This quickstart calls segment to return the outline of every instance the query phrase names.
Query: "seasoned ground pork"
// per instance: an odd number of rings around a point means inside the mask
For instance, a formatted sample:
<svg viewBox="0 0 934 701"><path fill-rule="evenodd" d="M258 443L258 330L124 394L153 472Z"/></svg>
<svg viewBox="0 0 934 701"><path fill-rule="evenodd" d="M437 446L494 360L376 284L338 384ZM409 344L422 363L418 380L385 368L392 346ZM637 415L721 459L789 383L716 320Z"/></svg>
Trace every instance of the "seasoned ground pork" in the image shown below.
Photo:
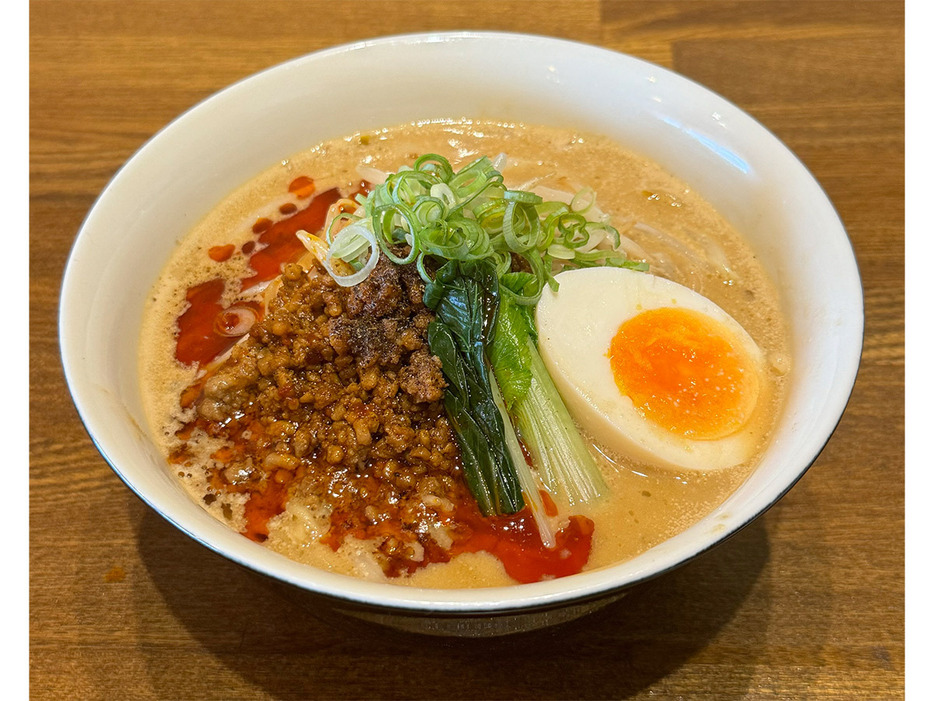
<svg viewBox="0 0 934 701"><path fill-rule="evenodd" d="M247 535L261 541L267 536L265 521L282 509L292 494L319 501L331 511L331 529L325 541L336 549L347 535L375 541L383 568L389 575L411 570L426 558L426 549L435 553L431 559L445 559L429 535L441 519L470 497L460 471L459 451L442 406L444 383L439 361L430 354L424 335L433 314L422 304L423 284L414 268L394 266L384 258L367 280L353 288L340 288L319 265L306 272L297 263L285 266L280 288L265 315L205 382L194 404L198 416L178 433L184 442L172 459L182 465L194 459L193 446L201 436L224 440L223 447L212 452L211 485L215 492L247 492Z"/></svg>

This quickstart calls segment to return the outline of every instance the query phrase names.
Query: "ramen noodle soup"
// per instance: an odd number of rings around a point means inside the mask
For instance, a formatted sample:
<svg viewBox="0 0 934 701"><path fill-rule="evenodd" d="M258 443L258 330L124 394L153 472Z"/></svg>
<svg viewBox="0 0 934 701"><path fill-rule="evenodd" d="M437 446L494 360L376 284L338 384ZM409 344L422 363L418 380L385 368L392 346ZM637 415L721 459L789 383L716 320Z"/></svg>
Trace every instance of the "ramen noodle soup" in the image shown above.
<svg viewBox="0 0 934 701"><path fill-rule="evenodd" d="M790 363L782 314L771 282L740 235L686 184L603 137L545 127L466 120L401 125L321 143L274 166L225 198L178 246L147 302L140 346L142 392L150 425L171 469L192 498L229 527L289 558L334 572L402 585L451 588L507 585L565 576L627 560L688 528L724 501L754 469L778 414ZM423 186L405 172L438 176L409 210L382 206L380 198ZM585 452L554 468L545 463L566 444ZM491 298L500 305L482 323L460 326L470 314L488 313ZM468 262L485 245L494 264ZM498 230L491 245L475 221ZM432 232L406 234L416 218ZM521 329L514 347L502 324ZM481 170L493 180L476 194ZM462 262L444 266L448 250Z"/></svg>

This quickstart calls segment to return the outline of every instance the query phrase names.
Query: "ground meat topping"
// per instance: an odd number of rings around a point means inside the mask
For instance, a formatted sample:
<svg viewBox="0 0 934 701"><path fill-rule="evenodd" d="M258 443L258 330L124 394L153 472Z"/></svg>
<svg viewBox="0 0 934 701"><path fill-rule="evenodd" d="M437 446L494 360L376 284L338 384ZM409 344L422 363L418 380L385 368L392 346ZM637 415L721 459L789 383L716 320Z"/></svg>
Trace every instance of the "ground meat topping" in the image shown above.
<svg viewBox="0 0 934 701"><path fill-rule="evenodd" d="M375 540L378 559L388 575L409 572L426 562L449 559L430 534L458 505L473 502L460 471L459 451L442 406L444 383L439 361L429 353L424 333L432 316L420 301L424 286L414 268L394 265L384 258L366 281L352 288L340 288L318 264L308 272L296 264L285 265L280 288L263 318L204 382L194 405L198 416L178 433L183 442L172 458L180 464L192 459L189 441L201 435L224 440L224 447L212 453L210 472L212 490L248 493L246 535L262 542L268 534L265 521L283 509L286 500L295 493L324 503L331 512L331 530L324 540L336 550L347 536Z"/></svg>

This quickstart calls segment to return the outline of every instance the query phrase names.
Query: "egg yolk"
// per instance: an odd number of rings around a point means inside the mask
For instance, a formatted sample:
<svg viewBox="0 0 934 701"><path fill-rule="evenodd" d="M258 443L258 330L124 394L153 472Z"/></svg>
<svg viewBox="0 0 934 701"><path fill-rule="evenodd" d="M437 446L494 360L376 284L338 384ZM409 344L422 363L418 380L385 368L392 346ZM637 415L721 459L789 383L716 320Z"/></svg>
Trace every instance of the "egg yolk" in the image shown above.
<svg viewBox="0 0 934 701"><path fill-rule="evenodd" d="M645 417L670 431L693 439L710 440L725 437L735 432L747 422L755 407L759 391L758 379L754 363L739 345L730 341L731 332L705 315L695 311L678 308L657 308L642 312L623 323L612 340L608 354L616 383L622 393L630 398Z"/></svg>

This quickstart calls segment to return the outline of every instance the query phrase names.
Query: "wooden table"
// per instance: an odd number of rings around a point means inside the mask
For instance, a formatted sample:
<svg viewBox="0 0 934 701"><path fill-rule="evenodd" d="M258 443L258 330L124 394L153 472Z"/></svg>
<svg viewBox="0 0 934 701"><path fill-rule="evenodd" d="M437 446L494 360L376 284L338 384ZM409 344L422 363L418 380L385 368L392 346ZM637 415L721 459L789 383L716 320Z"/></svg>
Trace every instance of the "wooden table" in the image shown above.
<svg viewBox="0 0 934 701"><path fill-rule="evenodd" d="M904 10L901 2L796 2L432 1L266 3L187 1L34 0L31 4L30 388L30 684L36 699L543 698L779 698L783 699L900 698L904 692L904 323L904 135ZM820 459L794 489L767 515L707 556L638 590L600 615L561 628L499 641L438 641L311 615L300 598L206 550L163 521L125 487L96 452L68 396L57 352L57 296L69 246L94 199L124 161L171 118L233 81L293 57L339 43L378 35L448 29L489 29L532 32L594 43L660 63L708 86L754 115L792 148L822 183L849 231L862 270L866 298L866 334L862 366L848 410Z"/></svg>

